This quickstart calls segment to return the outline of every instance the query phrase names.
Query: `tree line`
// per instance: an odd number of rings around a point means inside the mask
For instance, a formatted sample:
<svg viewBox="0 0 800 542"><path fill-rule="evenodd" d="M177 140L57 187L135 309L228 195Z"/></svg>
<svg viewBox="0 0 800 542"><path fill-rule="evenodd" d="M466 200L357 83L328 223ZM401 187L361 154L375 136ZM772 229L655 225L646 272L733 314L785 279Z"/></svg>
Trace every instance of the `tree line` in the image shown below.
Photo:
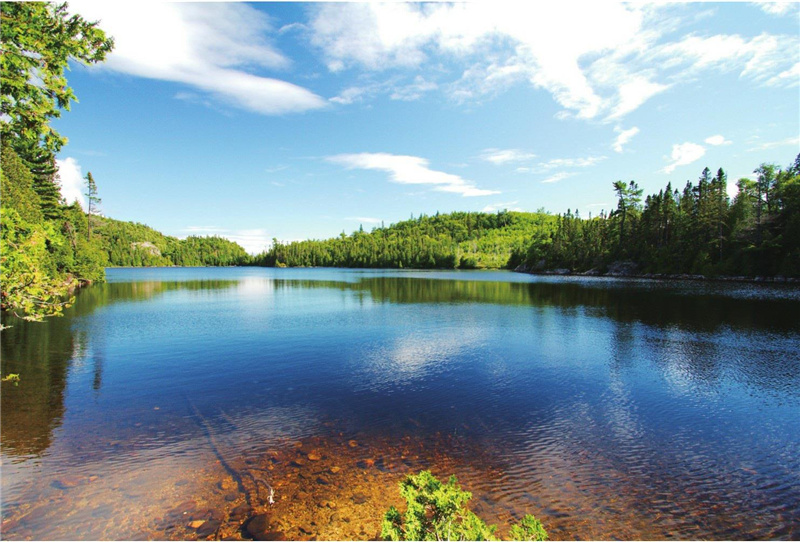
<svg viewBox="0 0 800 542"><path fill-rule="evenodd" d="M744 178L737 180L738 195L729 199L727 174L721 168L714 174L706 167L695 184L688 180L682 190L674 189L670 183L656 194L645 196L635 181L617 181L611 185L618 199L616 209L583 219L577 210L555 215L540 211L535 213L500 211L496 213L462 212L421 216L365 232L363 227L349 235L343 232L336 238L282 243L273 238L273 247L253 258L254 265L284 267L301 266L452 269L503 268L534 272L560 271L605 273L622 261L635 273L670 274L800 276L800 156L786 168L764 163L754 170L755 180Z"/></svg>
<svg viewBox="0 0 800 542"><path fill-rule="evenodd" d="M794 162L785 168L764 162L754 170L755 181L745 177L737 181L738 193L731 201L727 193L727 175L721 167L714 175L709 168L704 168L695 184L688 180L682 190L674 189L670 183L663 189L642 199L642 191L636 182L614 182L613 186L618 199L616 209L585 220L570 211L557 217L554 231L533 241L528 249L523 268L530 271L541 271L561 268L575 272L594 271L603 273L615 262L629 262L638 273L752 276L800 276L800 154Z"/></svg>

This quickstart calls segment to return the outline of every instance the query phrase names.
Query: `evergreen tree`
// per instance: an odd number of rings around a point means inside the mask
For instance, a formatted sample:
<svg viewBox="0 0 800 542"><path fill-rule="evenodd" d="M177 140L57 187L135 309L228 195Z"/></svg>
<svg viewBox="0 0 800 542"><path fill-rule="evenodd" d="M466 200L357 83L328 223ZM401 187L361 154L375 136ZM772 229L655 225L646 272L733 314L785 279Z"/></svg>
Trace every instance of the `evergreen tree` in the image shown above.
<svg viewBox="0 0 800 542"><path fill-rule="evenodd" d="M102 200L97 196L98 192L96 184L90 171L88 172L85 178L86 182L86 190L85 195L87 199L87 209L86 213L87 219L87 239L91 241L92 219L92 215L98 212L98 206Z"/></svg>

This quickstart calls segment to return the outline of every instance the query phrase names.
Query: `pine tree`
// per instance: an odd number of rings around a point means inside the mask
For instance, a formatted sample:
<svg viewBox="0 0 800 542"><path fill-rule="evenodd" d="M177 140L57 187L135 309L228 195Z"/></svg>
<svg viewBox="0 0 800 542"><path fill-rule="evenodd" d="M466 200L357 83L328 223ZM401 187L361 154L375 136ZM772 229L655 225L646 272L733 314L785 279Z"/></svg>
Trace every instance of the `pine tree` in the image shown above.
<svg viewBox="0 0 800 542"><path fill-rule="evenodd" d="M85 195L87 199L87 240L91 240L92 220L92 215L98 213L98 206L102 200L97 196L98 192L96 184L91 173L92 172L87 172L86 178L87 184Z"/></svg>

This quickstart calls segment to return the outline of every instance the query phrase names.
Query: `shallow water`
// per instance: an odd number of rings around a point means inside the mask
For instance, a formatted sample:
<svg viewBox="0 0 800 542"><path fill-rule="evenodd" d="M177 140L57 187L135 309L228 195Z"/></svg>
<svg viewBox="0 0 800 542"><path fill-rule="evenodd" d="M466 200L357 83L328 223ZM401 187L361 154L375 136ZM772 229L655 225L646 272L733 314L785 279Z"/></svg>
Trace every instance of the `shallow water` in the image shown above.
<svg viewBox="0 0 800 542"><path fill-rule="evenodd" d="M271 534L292 539L374 539L387 506L401 504L395 485L406 473L430 467L440 478L454 474L473 495L472 508L506 533L506 524L528 512L538 516L555 539L697 539L800 538L800 289L791 286L527 276L505 272L444 272L307 269L110 269L107 283L84 289L64 317L37 324L8 319L2 337L2 374L20 373L20 385L2 383L2 536L7 539L138 539L247 538L242 522L266 512Z"/></svg>

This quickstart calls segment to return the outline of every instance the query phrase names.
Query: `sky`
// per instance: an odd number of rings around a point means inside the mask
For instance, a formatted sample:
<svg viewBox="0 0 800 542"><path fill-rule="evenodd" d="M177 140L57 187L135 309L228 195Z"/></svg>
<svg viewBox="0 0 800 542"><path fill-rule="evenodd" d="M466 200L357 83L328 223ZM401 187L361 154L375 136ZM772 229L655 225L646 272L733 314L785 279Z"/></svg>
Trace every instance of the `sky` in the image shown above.
<svg viewBox="0 0 800 542"><path fill-rule="evenodd" d="M738 178L747 177L763 162L789 166L800 151L800 8L798 3L727 3L627 4L603 2L331 3L232 3L88 2L70 1L70 11L95 22L115 39L115 49L101 65L72 64L67 77L79 101L52 124L69 142L58 155L62 191L69 202L83 199L82 177L91 170L98 187L103 215L146 224L172 236L220 235L236 241L254 254L279 241L330 237L438 212L518 210L560 213L570 209L585 217L616 207L612 182L635 180L646 194L696 181L704 167L727 171L731 196Z"/></svg>

